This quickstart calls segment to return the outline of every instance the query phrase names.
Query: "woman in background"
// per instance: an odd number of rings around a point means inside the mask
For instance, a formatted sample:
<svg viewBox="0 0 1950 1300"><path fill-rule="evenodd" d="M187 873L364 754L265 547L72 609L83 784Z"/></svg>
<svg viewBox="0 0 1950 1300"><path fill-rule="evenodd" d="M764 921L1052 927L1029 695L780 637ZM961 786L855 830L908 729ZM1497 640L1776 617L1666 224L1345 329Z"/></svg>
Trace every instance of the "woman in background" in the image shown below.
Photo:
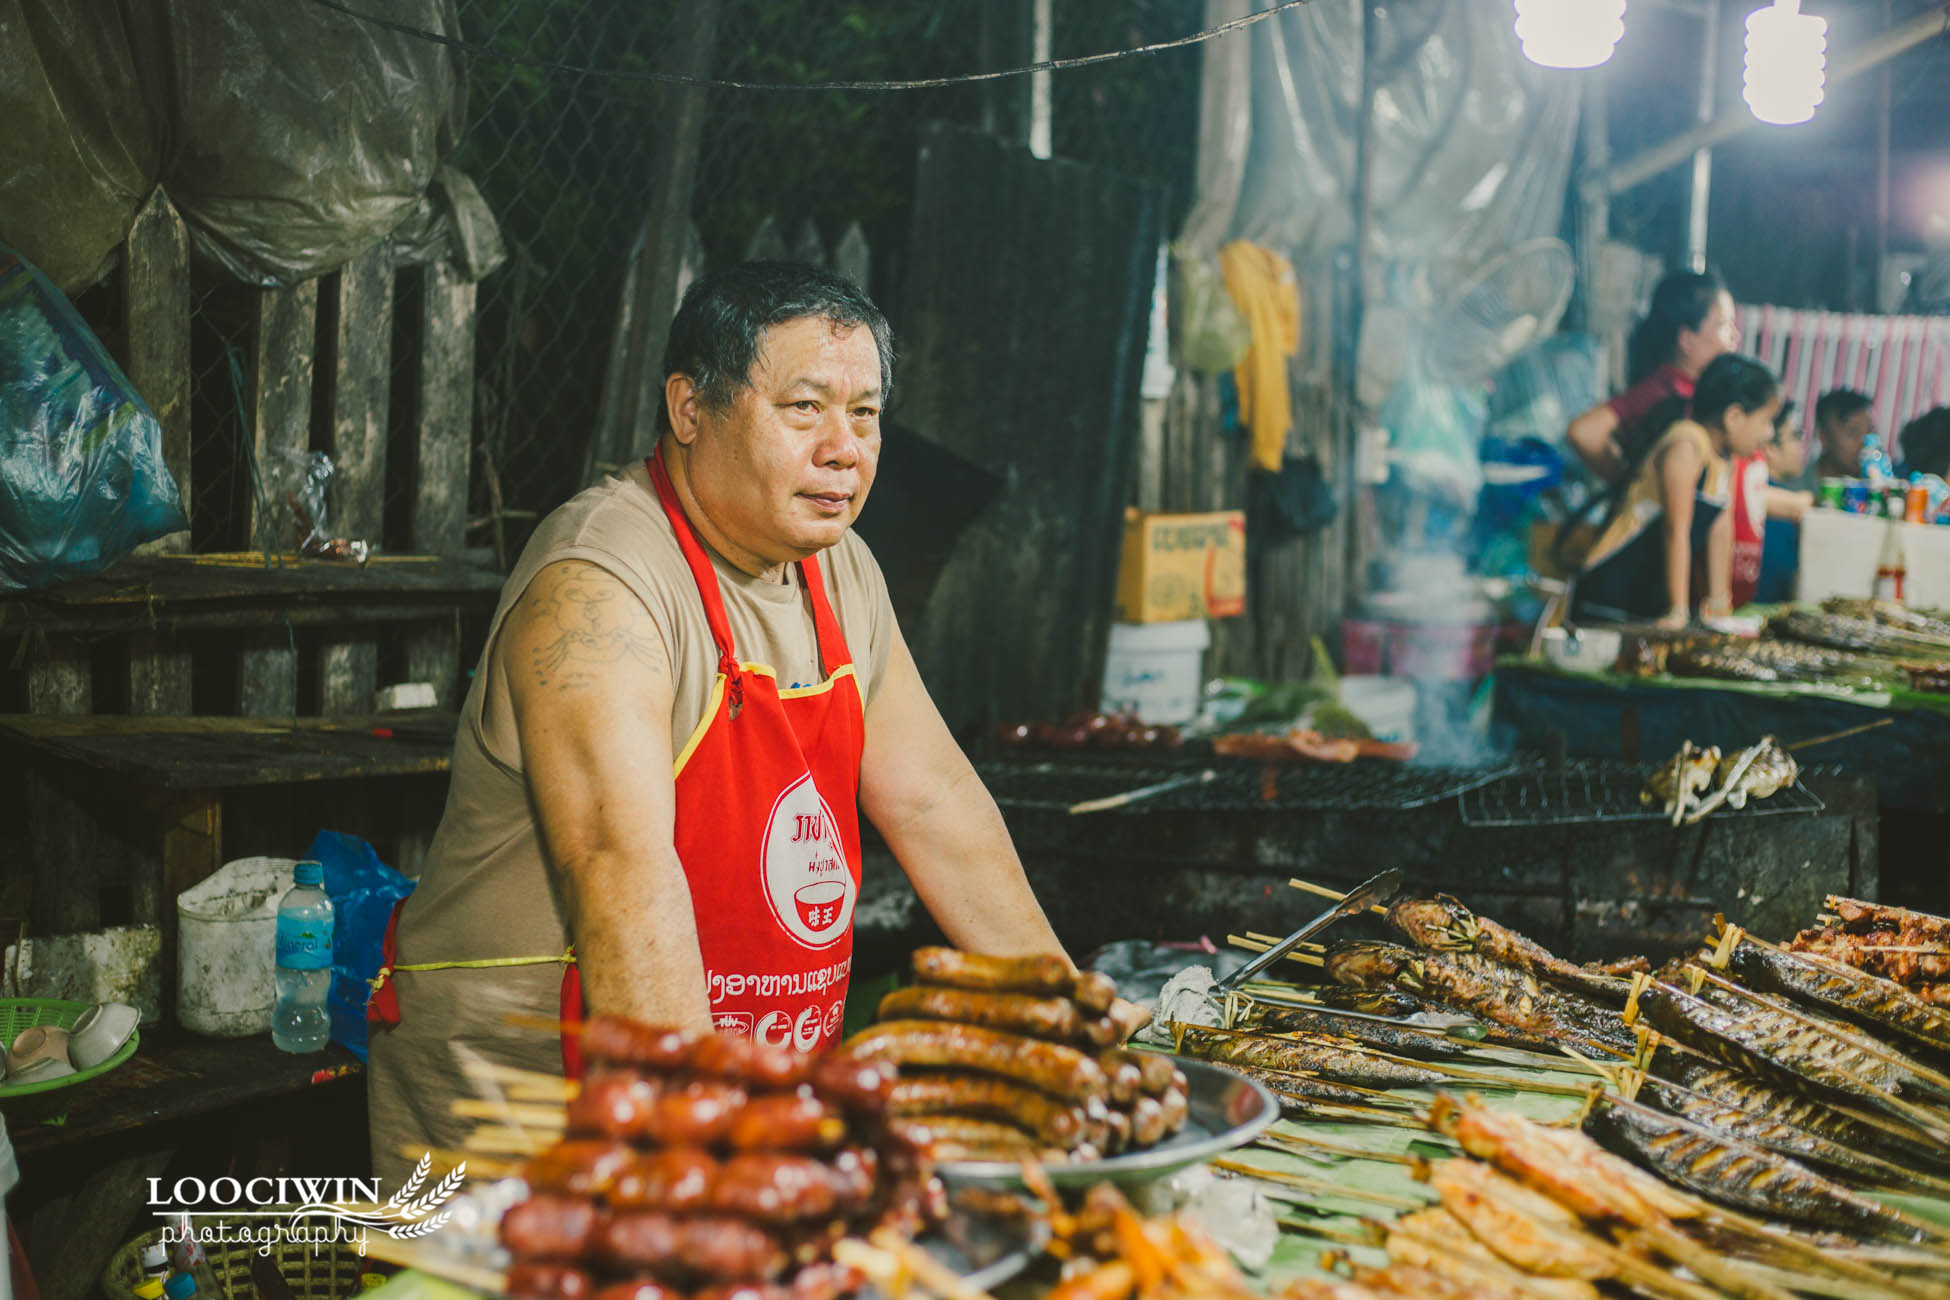
<svg viewBox="0 0 1950 1300"><path fill-rule="evenodd" d="M1730 612L1734 521L1730 509L1732 463L1752 458L1772 436L1780 397L1778 381L1764 366L1730 352L1712 361L1701 373L1691 399L1692 417L1685 417L1685 399L1674 395L1647 419L1656 434L1635 465L1574 588L1573 615L1581 619L1657 619L1662 627L1678 627L1690 622L1699 587L1704 587L1701 617L1718 617Z"/></svg>
<svg viewBox="0 0 1950 1300"><path fill-rule="evenodd" d="M1737 347L1739 340L1732 298L1717 274L1675 271L1662 278L1654 290L1647 314L1630 335L1628 362L1628 390L1578 416L1568 427L1567 440L1585 467L1607 483L1617 483L1642 457L1643 448L1665 427L1651 418L1667 401L1692 398L1696 380L1713 360Z"/></svg>

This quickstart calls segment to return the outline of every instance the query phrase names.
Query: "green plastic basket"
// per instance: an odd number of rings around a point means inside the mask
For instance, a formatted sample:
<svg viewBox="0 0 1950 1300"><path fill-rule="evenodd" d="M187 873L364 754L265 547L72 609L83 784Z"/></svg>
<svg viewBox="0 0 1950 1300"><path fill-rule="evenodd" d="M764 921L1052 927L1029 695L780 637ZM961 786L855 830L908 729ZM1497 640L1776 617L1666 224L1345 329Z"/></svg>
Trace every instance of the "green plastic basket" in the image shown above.
<svg viewBox="0 0 1950 1300"><path fill-rule="evenodd" d="M342 1300L357 1294L363 1261L352 1244L342 1241L311 1243L280 1240L269 1244L269 1254L296 1300ZM221 1293L209 1300L261 1300L250 1274L252 1258L266 1249L257 1241L209 1239L203 1244ZM143 1278L139 1259L144 1248L163 1239L160 1227L145 1232L119 1248L100 1277L101 1292L109 1300L135 1300L135 1288ZM221 1224L226 1236L240 1237L246 1229L261 1229L266 1221L260 1217L225 1220L213 1215L198 1215L199 1229Z"/></svg>
<svg viewBox="0 0 1950 1300"><path fill-rule="evenodd" d="M90 1004L82 1002L33 998L0 999L0 1045L11 1044L22 1031L34 1026L46 1026L70 1029ZM139 1029L113 1056L96 1066L60 1077L19 1084L0 1081L0 1104L55 1091L87 1082L119 1066L131 1057L139 1045Z"/></svg>

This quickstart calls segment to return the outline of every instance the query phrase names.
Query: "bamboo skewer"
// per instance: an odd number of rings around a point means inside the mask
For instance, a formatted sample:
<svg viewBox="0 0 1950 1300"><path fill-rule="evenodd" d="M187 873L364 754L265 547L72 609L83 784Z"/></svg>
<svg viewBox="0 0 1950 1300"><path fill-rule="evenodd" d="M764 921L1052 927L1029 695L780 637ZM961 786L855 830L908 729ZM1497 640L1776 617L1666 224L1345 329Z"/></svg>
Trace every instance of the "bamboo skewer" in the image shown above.
<svg viewBox="0 0 1950 1300"><path fill-rule="evenodd" d="M1791 752L1847 738L1891 724L1897 719L1893 717L1887 717L1854 727L1793 743L1783 747L1786 751Z"/></svg>
<svg viewBox="0 0 1950 1300"><path fill-rule="evenodd" d="M1516 1078L1483 1069L1408 1058L1351 1040L1335 1040L1338 1049L1373 1059L1414 1068L1426 1069L1487 1088L1585 1098L1590 1095L1591 1086L1577 1086ZM1295 1039L1199 1025L1200 1031L1229 1037L1254 1039L1269 1042L1299 1043ZM1274 1071L1297 1074L1301 1071Z"/></svg>
<svg viewBox="0 0 1950 1300"><path fill-rule="evenodd" d="M460 1098L449 1103L448 1111L455 1117L504 1122L514 1128L532 1127L559 1133L566 1124L566 1112L563 1107L529 1103L516 1103L474 1098Z"/></svg>
<svg viewBox="0 0 1950 1300"><path fill-rule="evenodd" d="M480 1154L493 1155L534 1156L542 1153L559 1141L559 1134L545 1135L526 1129L494 1125L482 1125L475 1128L463 1141L463 1149L470 1160Z"/></svg>
<svg viewBox="0 0 1950 1300"><path fill-rule="evenodd" d="M461 1067L464 1073L477 1080L496 1084L512 1100L518 1090L534 1094L533 1099L567 1101L580 1093L580 1081L570 1080L554 1074L498 1064L476 1058L463 1061Z"/></svg>
<svg viewBox="0 0 1950 1300"><path fill-rule="evenodd" d="M1339 901L1344 900L1346 896L1345 891L1338 891L1295 878L1290 878L1288 882L1289 886L1309 893ZM1368 910L1378 915L1386 915L1386 908L1374 903Z"/></svg>
<svg viewBox="0 0 1950 1300"><path fill-rule="evenodd" d="M1214 1159L1213 1167L1260 1181L1286 1186L1297 1190L1364 1201L1400 1210L1420 1210L1433 1202L1428 1199L1418 1199L1342 1186L1303 1175L1261 1168L1226 1159Z"/></svg>
<svg viewBox="0 0 1950 1300"><path fill-rule="evenodd" d="M1248 930L1244 937L1249 940L1270 946L1280 941L1280 937L1265 934ZM1323 953L1327 951L1325 945L1309 941L1301 941L1296 947L1315 953Z"/></svg>
<svg viewBox="0 0 1950 1300"><path fill-rule="evenodd" d="M1264 952L1273 945L1269 943L1254 941L1239 935L1228 934L1227 939L1231 946L1254 952ZM1296 950L1284 954L1285 959L1317 967L1324 967L1324 958L1313 954Z"/></svg>
<svg viewBox="0 0 1950 1300"><path fill-rule="evenodd" d="M1317 1138L1269 1131L1260 1135L1255 1141L1254 1145L1287 1151L1303 1155L1312 1150L1359 1159L1367 1159L1413 1167L1419 1163L1418 1158L1410 1155L1370 1151Z"/></svg>

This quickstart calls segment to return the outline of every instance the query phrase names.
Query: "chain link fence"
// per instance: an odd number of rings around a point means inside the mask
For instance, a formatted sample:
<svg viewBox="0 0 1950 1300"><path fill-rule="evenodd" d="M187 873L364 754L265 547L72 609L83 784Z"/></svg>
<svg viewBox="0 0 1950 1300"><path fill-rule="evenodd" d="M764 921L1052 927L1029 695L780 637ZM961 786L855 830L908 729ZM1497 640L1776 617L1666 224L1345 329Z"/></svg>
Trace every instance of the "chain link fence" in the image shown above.
<svg viewBox="0 0 1950 1300"><path fill-rule="evenodd" d="M455 164L475 179L499 220L510 260L480 284L476 387L477 440L468 539L512 560L537 518L579 488L586 442L595 421L626 260L651 194L659 96L654 83L536 70L482 57L469 60L469 120ZM1026 82L1012 80L905 92L801 92L708 90L691 210L706 268L741 260L750 252L828 254L856 222L871 250L870 292L897 314L920 123L933 119L1006 129ZM1021 10L1010 4L915 5L905 0L722 0L710 75L718 79L779 82L943 77L1026 60L998 35L997 14ZM1053 74L1054 152L1142 176L1165 186L1180 217L1189 200L1197 122L1199 52L1192 47ZM578 66L641 72L654 69L683 9L672 1L568 5L542 0L460 0L461 31L468 40ZM1059 58L1171 39L1201 26L1203 0L1054 0L1053 55Z"/></svg>

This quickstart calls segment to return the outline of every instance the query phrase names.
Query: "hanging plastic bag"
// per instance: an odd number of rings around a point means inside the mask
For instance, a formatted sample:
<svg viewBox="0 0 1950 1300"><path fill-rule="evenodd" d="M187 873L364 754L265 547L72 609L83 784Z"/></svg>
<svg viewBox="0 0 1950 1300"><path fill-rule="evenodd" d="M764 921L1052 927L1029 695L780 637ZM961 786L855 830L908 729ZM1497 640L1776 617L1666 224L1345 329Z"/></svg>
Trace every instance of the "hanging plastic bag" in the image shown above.
<svg viewBox="0 0 1950 1300"><path fill-rule="evenodd" d="M1228 293L1218 268L1205 260L1174 248L1171 261L1176 278L1180 357L1187 367L1204 374L1228 373L1241 361L1252 343L1251 332Z"/></svg>
<svg viewBox="0 0 1950 1300"><path fill-rule="evenodd" d="M328 995L332 1039L364 1061L369 1050L366 1010L369 982L380 968L385 931L394 906L413 892L417 883L380 861L372 846L356 836L334 831L319 831L303 858L320 862L324 870L324 886L335 908L331 986Z"/></svg>
<svg viewBox="0 0 1950 1300"><path fill-rule="evenodd" d="M1411 352L1408 368L1379 411L1379 420L1390 434L1390 459L1412 487L1460 509L1473 510L1484 479L1478 446L1486 423L1486 406L1478 385L1464 386L1431 379L1416 353Z"/></svg>
<svg viewBox="0 0 1950 1300"><path fill-rule="evenodd" d="M51 281L7 246L0 244L0 591L38 589L101 571L142 543L188 527L177 487L163 460L160 426L106 350Z"/></svg>

